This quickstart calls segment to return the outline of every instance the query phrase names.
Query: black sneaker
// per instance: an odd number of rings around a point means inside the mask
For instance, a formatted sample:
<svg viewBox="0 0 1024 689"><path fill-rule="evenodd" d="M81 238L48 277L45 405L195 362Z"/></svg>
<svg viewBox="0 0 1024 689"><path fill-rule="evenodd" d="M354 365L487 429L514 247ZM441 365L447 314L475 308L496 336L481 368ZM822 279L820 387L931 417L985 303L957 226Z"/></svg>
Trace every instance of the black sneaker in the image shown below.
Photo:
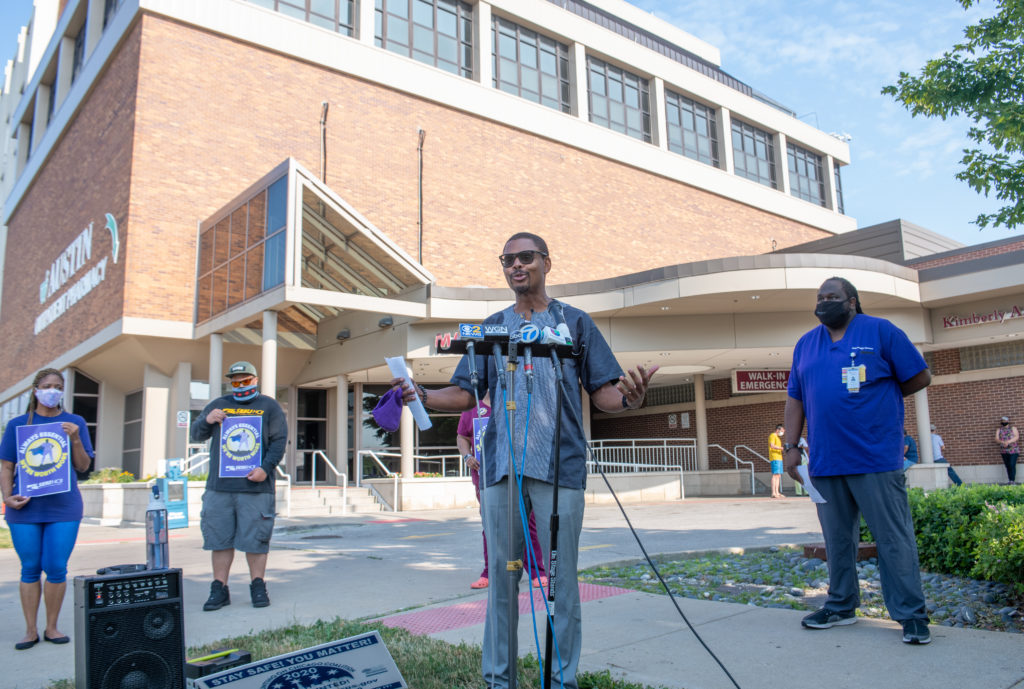
<svg viewBox="0 0 1024 689"><path fill-rule="evenodd" d="M827 608L823 608L802 618L801 624L806 628L817 629L826 629L836 626L852 624L856 622L856 617L854 612L839 612L831 610Z"/></svg>
<svg viewBox="0 0 1024 689"><path fill-rule="evenodd" d="M921 645L930 643L931 639L926 620L918 619L912 619L903 622L903 635L902 639L904 643Z"/></svg>
<svg viewBox="0 0 1024 689"><path fill-rule="evenodd" d="M257 578L251 581L250 588L251 599L253 607L260 608L269 606L270 602L266 587L265 581L261 578Z"/></svg>
<svg viewBox="0 0 1024 689"><path fill-rule="evenodd" d="M230 604L230 598L228 586L216 579L212 582L209 597L203 606L203 611L212 611L217 610L225 606Z"/></svg>

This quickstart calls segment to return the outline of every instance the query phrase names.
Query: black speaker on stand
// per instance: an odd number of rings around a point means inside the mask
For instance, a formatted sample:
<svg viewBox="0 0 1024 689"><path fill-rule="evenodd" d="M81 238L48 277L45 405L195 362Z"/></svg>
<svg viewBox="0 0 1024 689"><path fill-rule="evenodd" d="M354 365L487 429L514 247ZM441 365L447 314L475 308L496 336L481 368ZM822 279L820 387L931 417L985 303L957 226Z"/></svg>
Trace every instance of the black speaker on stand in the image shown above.
<svg viewBox="0 0 1024 689"><path fill-rule="evenodd" d="M185 661L182 598L182 580L180 568L98 576L76 577L74 581L76 689L185 689L184 666Z"/></svg>

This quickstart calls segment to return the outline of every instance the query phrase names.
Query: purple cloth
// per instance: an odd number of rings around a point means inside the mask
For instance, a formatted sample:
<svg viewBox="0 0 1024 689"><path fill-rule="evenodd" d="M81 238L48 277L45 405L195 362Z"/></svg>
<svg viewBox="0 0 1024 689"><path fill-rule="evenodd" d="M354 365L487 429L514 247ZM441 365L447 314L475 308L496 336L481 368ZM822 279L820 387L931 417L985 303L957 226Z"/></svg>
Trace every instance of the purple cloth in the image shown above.
<svg viewBox="0 0 1024 689"><path fill-rule="evenodd" d="M402 393L400 388L391 388L380 400L372 411L373 416L379 426L389 432L395 432L399 430L403 404L401 398Z"/></svg>

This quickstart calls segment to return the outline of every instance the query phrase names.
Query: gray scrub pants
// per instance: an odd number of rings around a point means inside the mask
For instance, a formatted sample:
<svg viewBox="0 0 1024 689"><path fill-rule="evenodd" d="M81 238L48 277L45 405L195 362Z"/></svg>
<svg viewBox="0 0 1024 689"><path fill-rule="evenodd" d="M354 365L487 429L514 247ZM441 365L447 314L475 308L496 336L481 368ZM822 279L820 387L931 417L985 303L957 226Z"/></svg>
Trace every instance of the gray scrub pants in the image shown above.
<svg viewBox="0 0 1024 689"><path fill-rule="evenodd" d="M505 689L509 686L508 603L510 596L518 597L521 578L511 587L505 564L510 559L519 558L524 551L524 539L518 503L514 504L513 548L514 558L508 556L507 531L508 498L507 479L485 489L484 502L484 524L488 547L490 576L483 648L482 673L488 689ZM577 689L576 674L581 648L581 611L577 573L577 561L584 506L584 490L563 488L559 489L559 515L557 579L553 626L558 653L552 652L552 686ZM539 539L546 552L550 545L550 517L552 510L553 486L545 482L524 477L522 490L526 508L534 511ZM543 656L546 630L543 604L537 607L537 630ZM513 654L518 654L517 639L513 637ZM518 629L518 608L515 609L514 628ZM559 683L559 657L564 684Z"/></svg>
<svg viewBox="0 0 1024 689"><path fill-rule="evenodd" d="M891 618L899 623L911 619L928 620L921 581L916 543L902 470L888 472L824 477L814 477L811 481L828 502L816 505L825 540L830 580L826 608L840 612L853 612L860 604L856 559L861 512L876 540L882 593Z"/></svg>

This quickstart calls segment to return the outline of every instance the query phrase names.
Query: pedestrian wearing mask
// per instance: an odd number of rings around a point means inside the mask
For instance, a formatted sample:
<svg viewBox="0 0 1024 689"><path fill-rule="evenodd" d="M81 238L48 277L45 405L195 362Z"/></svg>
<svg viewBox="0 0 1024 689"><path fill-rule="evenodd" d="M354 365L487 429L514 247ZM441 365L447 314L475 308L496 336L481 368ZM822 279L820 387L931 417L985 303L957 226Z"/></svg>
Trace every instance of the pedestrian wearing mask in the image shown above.
<svg viewBox="0 0 1024 689"><path fill-rule="evenodd" d="M1001 455L1007 474L1007 479L1010 484L1015 484L1016 468L1019 455L1019 432L1016 426L1011 424L1009 417L1003 416L1000 420L1000 427L996 430L995 441L999 445Z"/></svg>
<svg viewBox="0 0 1024 689"><path fill-rule="evenodd" d="M88 474L94 454L85 420L62 409L64 378L59 370L48 368L38 372L33 381L33 392L26 414L14 418L7 425L0 443L0 485L13 544L21 562L20 599L26 626L25 635L15 645L15 650L28 650L40 641L37 623L40 600L45 601L46 624L41 639L54 644L67 644L71 639L57 628L57 621L66 591L67 564L74 546L83 514L83 502L77 483L76 473ZM69 443L71 468L69 489L64 492L30 497L21 494L25 489L19 485L17 467L19 460L17 427L59 423ZM68 460L66 456L49 459L58 463ZM47 575L45 584L40 583L43 571Z"/></svg>

